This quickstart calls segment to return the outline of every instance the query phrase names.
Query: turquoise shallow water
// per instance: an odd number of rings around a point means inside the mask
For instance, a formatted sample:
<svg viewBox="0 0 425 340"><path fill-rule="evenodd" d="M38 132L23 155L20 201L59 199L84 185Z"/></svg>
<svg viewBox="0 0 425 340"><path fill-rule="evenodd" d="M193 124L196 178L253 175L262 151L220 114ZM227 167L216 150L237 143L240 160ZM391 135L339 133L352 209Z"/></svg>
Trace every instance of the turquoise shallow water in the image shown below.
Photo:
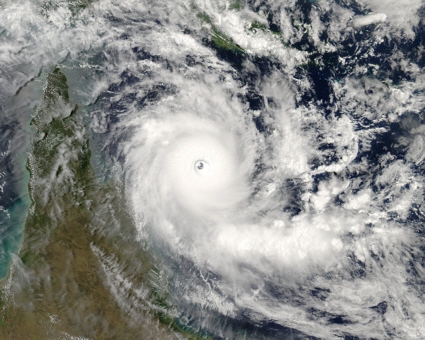
<svg viewBox="0 0 425 340"><path fill-rule="evenodd" d="M24 95L27 82L45 84L44 73L59 67L67 76L70 102L78 104L90 141L93 167L101 184L111 178L122 184L123 198L137 234L137 249L147 249L163 266L152 274L155 299L160 306L173 305L180 325L221 338L284 338L292 338L295 331L323 338L425 338L424 280L425 276L424 229L424 153L425 129L423 56L425 12L421 0L406 0L386 6L377 1L319 2L289 1L239 2L231 6L226 1L195 0L193 5L168 0L143 3L131 0L95 2L79 16L70 15L66 2L41 14L37 4L27 16L29 2L23 0L21 5L5 7L0 23L5 26L6 51L10 51L8 74L0 79L0 111L2 91L21 97L4 112L25 127L32 107L22 110L20 105L32 97ZM130 249L121 247L117 257L95 246L91 250L105 271L103 283L123 311L139 321L145 295L129 268L142 272ZM13 169L5 168L4 205L6 209L0 229L4 276L12 253L18 251L27 206L25 160ZM125 240L128 225L93 211L93 228ZM98 203L113 216L120 216L119 208L101 196ZM212 172L197 171L197 161L206 161ZM24 155L25 141L7 152ZM71 156L65 153L61 162L66 165ZM64 279L68 288L77 281ZM43 94L33 96L35 103Z"/></svg>
<svg viewBox="0 0 425 340"><path fill-rule="evenodd" d="M28 196L27 194L16 200L6 211L1 212L0 232L2 236L1 241L0 266L0 279L7 277L12 254L16 254L18 252L22 239L26 215L24 212L28 211L30 204Z"/></svg>
<svg viewBox="0 0 425 340"><path fill-rule="evenodd" d="M24 232L24 227L26 218L31 202L28 192L29 174L26 166L32 133L29 124L36 105L38 101L35 98L39 97L39 92L41 88L38 83L30 82L13 98L5 101L0 101L0 280L4 279L8 273L12 254L18 254Z"/></svg>
<svg viewBox="0 0 425 340"><path fill-rule="evenodd" d="M21 135L22 130L12 130L12 125L5 125L9 126L9 130L3 129L2 137L9 140L0 144L2 146L7 145L7 149L1 150L0 169L1 178L0 207L0 279L7 277L12 256L13 253L17 255L22 240L26 216L30 205L30 199L28 193L28 186L29 174L25 167L27 155L25 137Z"/></svg>

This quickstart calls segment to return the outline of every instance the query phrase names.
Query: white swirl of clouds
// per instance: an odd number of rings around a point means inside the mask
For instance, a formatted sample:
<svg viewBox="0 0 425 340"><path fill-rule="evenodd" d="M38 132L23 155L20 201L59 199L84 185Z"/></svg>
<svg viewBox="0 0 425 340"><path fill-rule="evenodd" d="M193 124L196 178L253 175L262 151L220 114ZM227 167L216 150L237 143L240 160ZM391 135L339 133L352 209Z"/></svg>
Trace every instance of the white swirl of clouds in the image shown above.
<svg viewBox="0 0 425 340"><path fill-rule="evenodd" d="M246 119L241 115L237 118L230 118L231 112L220 112L221 107L214 105L214 100L192 99L189 111L159 115L152 119L146 118L134 129L134 136L126 153L127 188L129 189L134 212L146 224L150 224L154 235L163 239L177 250L186 252L181 243L183 238L191 238L194 242L217 234L219 228L229 221L240 219L240 214L246 207L246 203L252 193L251 178L254 171L258 147L253 140L256 134L253 126L240 126ZM196 109L207 111L205 118L196 112ZM170 106L162 110L174 110ZM190 100L188 95L184 100Z"/></svg>
<svg viewBox="0 0 425 340"><path fill-rule="evenodd" d="M198 19L192 7L173 2L99 1L75 20L66 5L54 8L44 16L26 2L11 3L0 15L6 33L1 37L3 70L0 84L2 93L14 93L44 67L49 68L69 58L75 70L99 67L105 73L96 90L77 86L76 92L85 90L93 97L112 83L119 83L125 71L139 80L134 83L125 83L110 101L124 101L115 127L123 136L117 146L122 151L126 193L135 219L139 238L158 253L173 280L176 305L182 301L237 319L244 311L252 321L268 320L323 338L341 337L347 334L364 338L425 338L425 310L420 281L425 277L417 227L407 219L412 210L423 215L423 174L415 168L423 166L424 129L422 124L403 118L406 113L420 113L424 106L423 89L425 81L417 65L403 62L404 55L395 53L390 59L415 80L394 86L364 75L368 71L355 56L341 56L340 62L347 65L354 64L352 73L341 80L331 80L333 95L327 119L319 102L302 103L299 96L315 87L306 75L294 75L298 66L307 61L308 51L285 47L280 37L269 30L249 30L252 21L268 24L266 13L274 13L274 23L279 25L282 39L289 44L299 42L305 32L320 53L337 51L353 32L352 22L357 15L350 6L329 1L314 2L309 17L309 24L293 25L306 18L295 2L285 0L234 11L223 2L196 1L199 10L207 13L216 27L245 49L247 56L240 74L201 42L212 25ZM417 13L422 1L409 0L386 5L378 1L361 1L362 9L372 9L376 16L360 18L360 23L376 23L376 33L360 47L369 47L380 41L380 35L411 36L420 19ZM367 153L382 133L389 131L388 122L400 123L407 132L396 142L408 150L404 160L389 152L376 159L358 158L360 151ZM280 65L280 71L274 70L249 85L265 102L263 110L250 110L243 100L247 90L243 78L260 73L254 61L256 56L269 58ZM92 129L98 133L108 132L109 112L100 110L93 115ZM173 89L142 107L136 105L155 86ZM100 49L106 65L90 65L80 52ZM183 307L180 314L197 319L200 314ZM252 120L262 118L265 131L258 132ZM138 59L138 47L155 57ZM329 41L320 40L320 33L328 32ZM364 118L374 122L370 127L361 125ZM107 280L119 279L112 270ZM176 266L186 262L194 265L182 268ZM189 66L187 55L195 61ZM106 142L118 143L113 137ZM207 330L215 326L204 324Z"/></svg>
<svg viewBox="0 0 425 340"><path fill-rule="evenodd" d="M231 76L233 71L229 65L221 62L192 39L167 33L152 32L154 39L145 39L148 48L181 66L179 73L171 73L158 64L145 62L142 66L155 73L154 82L172 84L176 91L140 111L131 104L121 124L127 139L122 143L127 192L141 240L146 241L164 259L176 296L171 298L181 309L182 316L191 319L208 318L208 313L186 306L195 306L237 319L245 312L254 323L268 320L318 337L331 338L347 334L363 337L385 338L389 334L401 337L420 338L424 336L424 306L418 281L424 274L418 249L420 240L406 221L412 206L421 204L423 197L423 178L410 167L421 159L418 146L421 135L416 136L410 148L411 164L384 154L376 164L357 160L360 144L364 153L372 147L371 142L386 129L358 129L357 121L364 117L377 121L396 120L408 110L419 112L423 98L414 94L416 86L407 83L389 91L380 83L365 79L347 78L344 85L334 82L335 108L342 116L326 120L316 105L295 107L294 93L287 87L306 89L312 85L304 78L295 85L284 81L281 72L275 72L263 80L257 90L266 100L265 112L251 111L236 98L246 90ZM244 27L246 11L236 18L232 10L218 14L205 6L210 16L223 18L220 27L242 46L255 51L256 38L234 27ZM282 54L274 49L273 54L285 61L283 67L288 74L292 73L293 65L303 58L302 53ZM187 66L184 62L186 52L204 61L204 65ZM251 121L262 116L267 132L258 133ZM322 23L314 20L312 33L321 31ZM332 152L320 150L326 142L335 146ZM152 80L142 80L141 90L151 86ZM329 32L333 39L341 39L341 32ZM342 15L345 27L349 27L350 16ZM400 222L389 217L392 213L399 214ZM295 204L299 210L294 214L290 207ZM256 69L247 61L244 68ZM197 169L197 163L203 161L203 169ZM376 172L376 180L368 175ZM315 158L320 165L314 166ZM193 263L193 268L184 263Z"/></svg>
<svg viewBox="0 0 425 340"><path fill-rule="evenodd" d="M223 84L213 76L201 84L175 76L173 80L178 92L145 109L145 113L128 116L121 125L132 134L123 144L126 189L141 239L179 263L179 258L192 262L201 277L218 274L220 279L203 286L187 273L171 270L183 300L211 308L227 316L236 316L242 310L249 310L252 320L270 319L280 324L325 337L345 333L381 337L379 329L396 327L396 334L425 334L421 324L425 310L419 292L408 285L405 278L415 279L409 272L419 242L412 229L388 219L387 214L394 211L405 217L413 203L420 200L423 181L400 162L391 163L377 179L384 189L376 192L355 179L344 179L344 172L367 167L353 162L358 152L359 137L366 146L368 137L356 133L349 119L343 117L330 123L305 109L296 109L292 104L292 94L283 83L271 77L262 89L264 95L274 99L278 107L269 109L269 133L265 135L257 132L251 120L253 116L232 94L238 87L223 89ZM338 160L326 166L312 167L310 160L315 157L327 157L315 147L316 131L301 129L308 124L315 126L337 145ZM291 204L293 192L287 185L287 181L297 181L302 192L298 202L301 212L294 214L284 208ZM313 176L330 173L319 184L315 191ZM387 311L383 319L375 309L383 304ZM399 186L387 186L393 176L399 177ZM424 273L422 266L417 262L414 267L420 278ZM328 321L339 317L344 321L339 324ZM405 307L410 316L401 322ZM408 192L400 189L407 183L411 183ZM393 202L385 203L389 194L393 196ZM335 205L335 198L343 199L342 203Z"/></svg>

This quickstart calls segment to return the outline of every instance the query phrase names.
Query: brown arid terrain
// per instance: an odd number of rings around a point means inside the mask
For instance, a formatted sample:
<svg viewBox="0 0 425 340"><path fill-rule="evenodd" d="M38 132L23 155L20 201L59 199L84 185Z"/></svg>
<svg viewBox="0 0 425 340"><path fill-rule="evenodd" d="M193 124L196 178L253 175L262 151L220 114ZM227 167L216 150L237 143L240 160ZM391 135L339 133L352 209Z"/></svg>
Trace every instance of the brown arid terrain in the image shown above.
<svg viewBox="0 0 425 340"><path fill-rule="evenodd" d="M34 143L29 159L31 208L26 221L24 239L19 256L14 256L12 269L8 278L2 282L1 298L0 339L162 339L184 337L191 338L190 334L179 328L169 313L170 308L165 301L167 291L151 286L149 277L157 279L161 272L136 242L131 219L125 211L119 185L115 183L98 184L90 162L91 154L86 133L78 112L78 106L69 102L67 79L58 68L48 75L42 104L35 113L31 123L36 130ZM106 275L105 268L114 264L116 259L126 264L125 268L107 268L117 275L115 283ZM127 290L125 301L120 298L121 291ZM63 154L67 154L67 161L63 161Z"/></svg>

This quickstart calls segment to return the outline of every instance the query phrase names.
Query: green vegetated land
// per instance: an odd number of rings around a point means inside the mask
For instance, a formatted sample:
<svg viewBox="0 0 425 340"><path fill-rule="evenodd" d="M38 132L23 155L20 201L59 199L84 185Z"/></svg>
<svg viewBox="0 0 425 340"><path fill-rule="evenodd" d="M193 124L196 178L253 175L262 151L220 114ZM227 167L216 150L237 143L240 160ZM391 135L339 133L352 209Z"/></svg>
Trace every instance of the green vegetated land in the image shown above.
<svg viewBox="0 0 425 340"><path fill-rule="evenodd" d="M95 339L159 339L176 338L177 334L186 338L197 337L183 330L172 316L172 307L166 301L168 287L153 288L152 277L159 273L158 267L135 239L135 229L123 203L121 187L113 183L98 184L90 162L91 153L87 133L77 106L70 103L66 76L58 68L48 75L42 103L34 115L31 123L36 131L32 149L28 161L28 168L30 172L30 193L32 205L26 221L24 238L19 257L15 257L12 273L0 292L0 339L67 339L73 336Z"/></svg>
<svg viewBox="0 0 425 340"><path fill-rule="evenodd" d="M89 6L92 2L95 2L92 0L68 0L68 8L74 17L75 16L76 16ZM55 2L50 0L48 0L41 4L41 12L39 12L47 17L48 17L51 11L57 9L61 6L63 6L63 3L59 2Z"/></svg>
<svg viewBox="0 0 425 340"><path fill-rule="evenodd" d="M243 48L234 42L231 38L227 36L222 32L213 24L211 19L206 13L202 12L198 12L197 17L209 25L211 30L211 40L215 48L229 51L238 52L244 52ZM198 9L194 6L195 10Z"/></svg>
<svg viewBox="0 0 425 340"><path fill-rule="evenodd" d="M218 28L214 25L212 21L210 16L204 12L200 11L196 5L192 4L193 10L197 13L197 17L203 22L207 24L210 28L207 31L213 48L220 51L230 52L236 54L244 54L246 51ZM255 21L249 26L248 30L254 33L260 32L260 31L271 34L278 38L284 47L288 48L293 48L298 49L295 47L290 45L284 41L282 37L282 33L277 30L267 26L266 24ZM244 7L241 1L236 1L230 5L229 9L239 10Z"/></svg>

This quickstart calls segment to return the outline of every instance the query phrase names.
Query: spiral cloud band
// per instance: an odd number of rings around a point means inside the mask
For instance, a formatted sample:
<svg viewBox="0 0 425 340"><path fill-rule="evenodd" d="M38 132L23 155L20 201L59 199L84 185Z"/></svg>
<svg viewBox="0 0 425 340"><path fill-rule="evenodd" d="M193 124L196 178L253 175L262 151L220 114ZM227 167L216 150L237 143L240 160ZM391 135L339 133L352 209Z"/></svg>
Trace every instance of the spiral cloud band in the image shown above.
<svg viewBox="0 0 425 340"><path fill-rule="evenodd" d="M160 160L165 169L159 173L161 183L166 183L170 194L184 209L196 212L222 210L233 206L244 198L246 190L244 186L244 175L237 154L237 147L231 137L221 133L211 132L195 125L200 130L188 135L176 136L175 144L166 147L170 149L165 152L164 159Z"/></svg>
<svg viewBox="0 0 425 340"><path fill-rule="evenodd" d="M341 331L339 324L329 325L329 320L343 314L350 323L343 326L352 333L372 334L377 329L373 325L376 315L372 307L397 295L421 319L420 297L414 292L407 293L405 284L399 280L412 260L416 241L412 232L396 223L388 223L378 212L382 199L368 189L354 190L355 183L337 176L325 177L315 189L313 177L328 172L342 172L358 150L350 145L353 141L348 122L341 120L333 129L346 132L340 137L341 162L326 167L312 168L308 160L321 155L308 144L317 137L313 134L305 134L302 141L299 137L303 132L288 99L292 94L280 83L280 94L285 92L286 98L273 97L279 105L268 122L272 133L260 134L254 124L252 118L234 98L216 87L197 89L189 82L185 82L175 103L163 100L141 117L135 114L123 121L125 131L131 131L131 135L123 145L124 165L127 192L141 240L146 241L169 268L169 274L185 299L176 301L207 307L227 316L236 316L242 310L249 310L251 320L261 320L265 317L280 324L309 332L313 329L324 337ZM294 190L289 183L298 183L298 190L303 192L298 202L293 202ZM401 304L392 306L395 316L400 313ZM397 323L405 331L415 325ZM345 202L335 205L335 197L343 197ZM295 204L302 208L295 214L290 207ZM176 271L180 267L186 267L191 262L193 269ZM317 310L315 320L311 320L311 310ZM392 291L385 288L386 282L391 282ZM204 91L214 93L211 100ZM273 96L276 88L266 90ZM292 111L293 117L289 118L286 111ZM288 301L295 297L296 304ZM217 101L225 104L216 106ZM399 292L406 294L402 299Z"/></svg>
<svg viewBox="0 0 425 340"><path fill-rule="evenodd" d="M179 320L190 327L224 335L229 323L244 320L261 328L266 321L274 324L272 328L287 327L310 335L328 339L349 336L383 339L390 333L403 339L412 334L418 338L425 336L425 311L420 281L425 277L420 246L421 239L409 217L423 202L423 176L416 166L421 163L421 134L401 112L405 98L416 98L414 88L407 84L391 91L377 80L347 76L343 82L333 81L331 103L324 108L314 94L308 104L301 98L320 86L294 71L292 62L303 63L300 54L286 48L281 63L256 63L260 60L247 58L241 70L236 70L199 42L182 33L177 23L176 33L149 31L147 40L139 39L139 31L134 32L135 39L155 57L140 60L123 57L138 81L130 78L116 86L121 90L111 100L115 105L112 136L106 140L118 148L117 166L123 169L126 193L142 247L147 246L166 272L168 297L178 313ZM406 151L404 160L380 148L390 121L398 121L403 132L393 143ZM221 26L243 47L255 49L259 41L239 39L233 11ZM423 104L419 97L410 104L413 111ZM118 77L127 77L127 70L117 69ZM228 333L230 339L238 332L237 327ZM170 15L164 21L181 19ZM391 112L382 118L377 112ZM155 15L162 15L162 6Z"/></svg>
<svg viewBox="0 0 425 340"><path fill-rule="evenodd" d="M297 144L297 134L284 131L284 138L277 134L272 145L267 147L265 141L239 107L233 108L235 112L215 110L213 102L198 99L191 104L201 112L168 114L176 108L165 106L151 118L144 117L143 121L134 120L129 124L134 126L133 138L125 145L127 188L138 224L141 237L164 243L177 254L184 255L202 267L233 277L241 266L254 266L265 275L284 274L288 279L309 273L312 268L318 265L327 267L344 262L342 235L349 231L358 233L362 230L360 217L349 217L342 226L338 217L325 214L302 214L294 218L281 211L291 193L274 189L294 173L298 159L306 156ZM222 101L226 94L219 93ZM190 100L182 95L182 100ZM291 125L289 120L284 125Z"/></svg>
<svg viewBox="0 0 425 340"><path fill-rule="evenodd" d="M68 80L59 86L79 108L75 114L91 128L92 164L99 179L113 179L107 185L123 181L125 202L133 223L127 223L127 211L99 198L100 207L120 216L112 224L92 209L96 235L105 235L116 246L112 254L92 243L91 248L104 268L105 284L126 315L139 322L142 308L157 316L166 314L184 329L216 338L292 338L311 336L326 339L425 339L425 165L424 0L272 1L206 0L180 1L158 0L152 1L116 0L50 2L22 0L2 2L0 16L1 29L0 108L19 121L26 111L32 117L43 91L46 75L58 67ZM60 161L52 169L52 177L61 178L79 156L61 151ZM2 94L10 98L3 103Z"/></svg>
<svg viewBox="0 0 425 340"><path fill-rule="evenodd" d="M181 232L189 233L193 231L187 229L200 228L217 223L233 210L249 196L248 176L250 170L243 158L244 151L240 141L228 131L221 129L213 122L209 122L190 115L179 115L165 122L159 122L146 124L139 133L144 136L143 144L136 147L130 152L129 157L133 162L131 166L131 184L134 190L133 197L134 202L138 202L141 197L145 196L144 206L148 207L145 218L161 228L161 232L166 233L165 228L172 226L178 227ZM196 222L198 226L192 226Z"/></svg>

